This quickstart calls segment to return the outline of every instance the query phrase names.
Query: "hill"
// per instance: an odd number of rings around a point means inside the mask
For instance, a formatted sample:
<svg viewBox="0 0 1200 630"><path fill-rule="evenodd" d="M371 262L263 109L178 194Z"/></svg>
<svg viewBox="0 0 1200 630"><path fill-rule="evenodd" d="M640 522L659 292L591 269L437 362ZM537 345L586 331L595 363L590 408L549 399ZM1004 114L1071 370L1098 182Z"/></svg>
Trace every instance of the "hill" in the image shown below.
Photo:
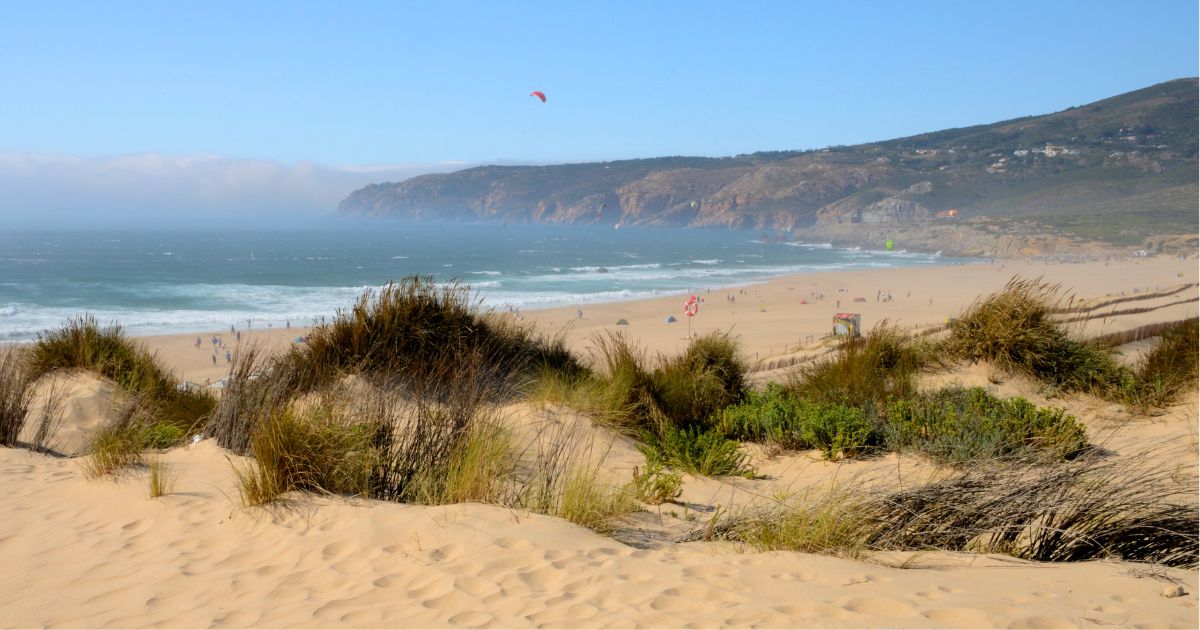
<svg viewBox="0 0 1200 630"><path fill-rule="evenodd" d="M845 242L877 240L882 233L903 235L914 248L947 245L960 253L1035 253L1089 241L1131 246L1143 245L1147 238L1180 235L1188 243L1197 230L1197 78L1171 81L1060 112L873 143L805 151L766 152L725 158L673 157L545 166L484 166L446 174L423 175L396 183L373 184L352 192L337 208L342 214L420 219L727 227L779 230Z"/></svg>

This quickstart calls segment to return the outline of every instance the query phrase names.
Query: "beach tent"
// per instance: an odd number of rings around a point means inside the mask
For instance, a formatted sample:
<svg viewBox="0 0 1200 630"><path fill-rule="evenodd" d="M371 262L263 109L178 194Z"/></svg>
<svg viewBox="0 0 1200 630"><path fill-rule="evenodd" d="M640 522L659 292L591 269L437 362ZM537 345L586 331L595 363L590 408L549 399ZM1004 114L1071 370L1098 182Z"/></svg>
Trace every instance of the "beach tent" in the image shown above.
<svg viewBox="0 0 1200 630"><path fill-rule="evenodd" d="M853 302L866 302L867 300L865 298L861 297L857 297L853 299Z"/></svg>
<svg viewBox="0 0 1200 630"><path fill-rule="evenodd" d="M861 336L861 318L860 314L854 313L839 313L834 315L833 320L833 331L835 335L840 336L858 337Z"/></svg>
<svg viewBox="0 0 1200 630"><path fill-rule="evenodd" d="M626 319L622 318L616 322L616 325L629 325L628 321Z"/></svg>
<svg viewBox="0 0 1200 630"><path fill-rule="evenodd" d="M304 343L305 341L304 337L302 336L296 336L294 340L295 343Z"/></svg>
<svg viewBox="0 0 1200 630"><path fill-rule="evenodd" d="M669 315L664 322L669 323L675 323L678 321L673 315Z"/></svg>
<svg viewBox="0 0 1200 630"><path fill-rule="evenodd" d="M802 304L808 304L807 300L801 299L798 302L798 304L804 305Z"/></svg>

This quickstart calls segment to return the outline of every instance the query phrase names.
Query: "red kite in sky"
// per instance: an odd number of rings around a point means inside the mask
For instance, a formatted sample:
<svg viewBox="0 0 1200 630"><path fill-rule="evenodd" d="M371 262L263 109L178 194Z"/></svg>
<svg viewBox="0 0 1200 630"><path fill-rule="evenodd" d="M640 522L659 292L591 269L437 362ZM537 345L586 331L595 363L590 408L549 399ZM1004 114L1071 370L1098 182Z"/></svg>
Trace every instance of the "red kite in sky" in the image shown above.
<svg viewBox="0 0 1200 630"><path fill-rule="evenodd" d="M535 91L531 92L530 96L535 96L539 98L542 102L546 102L546 96L543 92L539 91Z"/></svg>

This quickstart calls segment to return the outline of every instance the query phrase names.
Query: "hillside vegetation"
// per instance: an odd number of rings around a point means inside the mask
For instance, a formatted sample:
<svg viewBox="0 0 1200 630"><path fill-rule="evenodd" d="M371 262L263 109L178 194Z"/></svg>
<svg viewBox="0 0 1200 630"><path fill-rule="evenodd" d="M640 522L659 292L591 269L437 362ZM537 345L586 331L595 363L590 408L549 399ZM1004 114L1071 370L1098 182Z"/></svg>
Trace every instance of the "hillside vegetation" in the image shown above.
<svg viewBox="0 0 1200 630"><path fill-rule="evenodd" d="M875 239L879 228L907 236L949 230L987 236L989 253L1020 253L1021 244L996 244L1005 235L1047 234L1127 245L1141 245L1147 237L1197 232L1197 79L1171 81L1060 112L971 127L945 130L882 142L805 151L764 152L725 158L673 157L545 166L484 166L447 174L422 175L402 182L373 184L353 192L338 207L343 214L418 219L750 228L784 230L805 229L834 240ZM979 247L979 240L942 234L926 240L947 244L961 252ZM955 209L954 219L936 216Z"/></svg>

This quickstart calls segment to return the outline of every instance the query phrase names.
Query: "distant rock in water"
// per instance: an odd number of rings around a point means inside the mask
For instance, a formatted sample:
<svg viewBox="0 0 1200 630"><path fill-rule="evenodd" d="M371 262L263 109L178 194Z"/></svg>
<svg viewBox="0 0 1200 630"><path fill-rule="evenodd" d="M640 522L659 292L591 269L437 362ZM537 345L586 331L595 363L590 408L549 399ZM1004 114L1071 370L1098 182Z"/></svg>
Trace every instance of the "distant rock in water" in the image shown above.
<svg viewBox="0 0 1200 630"><path fill-rule="evenodd" d="M373 184L355 191L338 205L340 214L415 219L585 224L589 225L723 227L794 232L802 228L828 232L870 248L877 231L915 230L954 238L953 250L980 252L1021 251L1023 246L995 243L998 238L1051 235L1068 244L1077 237L1127 245L1158 235L1196 233L1198 79L1186 77L1056 113L930 133L876 143L802 151L764 152L725 158L673 157L543 166L483 166L450 173L421 175L401 182ZM944 223L966 224L986 218L989 224L948 226ZM1137 208L1137 221L1129 221L1129 208ZM913 247L923 239L908 238Z"/></svg>
<svg viewBox="0 0 1200 630"><path fill-rule="evenodd" d="M604 267L600 267L596 269L596 273L609 273L608 269Z"/></svg>

